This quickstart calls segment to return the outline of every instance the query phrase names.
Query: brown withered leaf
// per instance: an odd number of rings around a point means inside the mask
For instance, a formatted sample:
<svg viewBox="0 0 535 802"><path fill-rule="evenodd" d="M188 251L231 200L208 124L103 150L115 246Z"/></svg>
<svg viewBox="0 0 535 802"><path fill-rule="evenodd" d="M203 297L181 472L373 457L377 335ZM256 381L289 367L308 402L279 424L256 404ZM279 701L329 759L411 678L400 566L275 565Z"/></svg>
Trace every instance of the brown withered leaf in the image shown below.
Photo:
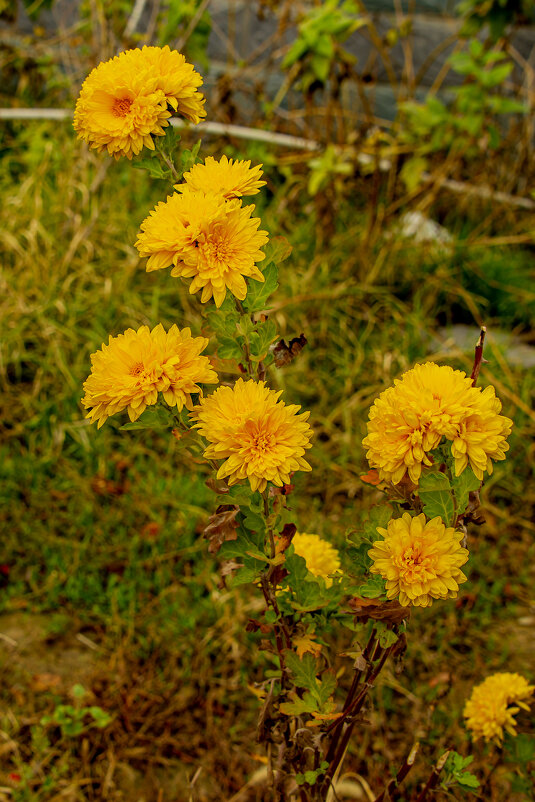
<svg viewBox="0 0 535 802"><path fill-rule="evenodd" d="M400 623L410 617L410 608L401 606L397 601L378 601L374 599L355 597L348 602L355 614L355 618L360 621L365 621L370 619L382 621L387 621L391 623Z"/></svg>
<svg viewBox="0 0 535 802"><path fill-rule="evenodd" d="M303 333L298 337L292 338L287 346L285 340L280 340L272 349L275 365L278 367L282 367L288 364L299 355L302 350L307 343L307 339Z"/></svg>
<svg viewBox="0 0 535 802"><path fill-rule="evenodd" d="M210 541L208 549L210 553L217 553L224 541L237 540L237 531L238 524L235 519L240 510L239 506L235 505L220 505L210 517L209 522L203 532L203 536Z"/></svg>
<svg viewBox="0 0 535 802"><path fill-rule="evenodd" d="M227 483L223 480L217 480L213 477L209 477L205 482L206 486L220 496L229 492L229 487Z"/></svg>
<svg viewBox="0 0 535 802"><path fill-rule="evenodd" d="M284 553L289 546L295 534L297 529L295 524L291 523L284 524L284 526L277 539L276 546L276 554Z"/></svg>

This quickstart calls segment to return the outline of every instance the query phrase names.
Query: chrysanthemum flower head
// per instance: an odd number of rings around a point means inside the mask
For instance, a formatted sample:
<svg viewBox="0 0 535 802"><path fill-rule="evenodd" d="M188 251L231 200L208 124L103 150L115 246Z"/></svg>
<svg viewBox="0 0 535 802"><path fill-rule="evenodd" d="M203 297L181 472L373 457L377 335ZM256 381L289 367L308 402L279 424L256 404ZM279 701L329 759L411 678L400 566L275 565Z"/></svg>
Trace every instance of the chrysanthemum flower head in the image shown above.
<svg viewBox="0 0 535 802"><path fill-rule="evenodd" d="M480 684L474 687L471 695L465 705L463 713L467 726L471 730L474 741L483 736L487 741L495 741L498 745L502 742L504 735L504 730L515 737L516 733L516 722L514 716L522 708L529 711L529 705L524 701L530 698L535 690L535 686L529 684L523 676L517 673L501 672L489 676Z"/></svg>
<svg viewBox="0 0 535 802"><path fill-rule="evenodd" d="M376 541L368 553L373 562L369 572L381 575L386 581L387 599L399 598L401 606L429 606L434 599L456 598L460 584L467 580L460 568L468 559L468 550L461 546L463 533L444 525L439 516L427 522L424 513L414 517L405 512L401 518L394 518L389 521L386 529L378 527L377 530L385 539Z"/></svg>
<svg viewBox="0 0 535 802"><path fill-rule="evenodd" d="M250 160L244 161L228 159L224 154L219 161L212 157L207 157L204 164L196 164L183 175L184 182L175 185L175 189L182 193L202 191L207 194L211 193L221 195L227 199L256 194L266 182L261 179L262 173L262 164L251 167Z"/></svg>
<svg viewBox="0 0 535 802"><path fill-rule="evenodd" d="M130 159L145 146L154 150L153 136L162 136L172 112L177 112L196 124L206 115L203 105L205 101L197 89L202 83L202 78L179 52L170 50L167 45L163 48L146 46L141 49L126 50L108 61L100 63L89 75L84 82L76 106L74 116L74 127L79 136L100 152L106 150L116 158L124 156Z"/></svg>
<svg viewBox="0 0 535 802"><path fill-rule="evenodd" d="M205 457L225 461L217 473L217 479L226 478L230 486L246 478L253 490L264 491L268 482L281 486L290 482L290 473L299 470L310 471L311 467L304 458L305 450L310 448L311 429L308 423L309 412L298 414L299 406L286 404L279 400L280 392L271 390L262 382L239 379L233 387L221 387L205 398L194 408L195 426L210 444L204 452Z"/></svg>
<svg viewBox="0 0 535 802"><path fill-rule="evenodd" d="M323 577L327 587L331 587L333 583L332 575L340 571L341 565L338 550L327 541L316 534L300 533L296 533L291 541L297 554L305 559L306 565L309 572L316 576Z"/></svg>
<svg viewBox="0 0 535 802"><path fill-rule="evenodd" d="M175 324L166 332L160 323L151 332L147 326L141 326L137 331L130 329L115 337L110 336L108 343L91 356L92 366L91 373L84 384L85 395L81 402L89 411L87 417L100 428L109 416L126 409L131 421L135 421L149 405L156 404L160 392L169 406L192 408L191 394L201 392L200 384L214 384L219 380L207 357L201 355L209 340L201 337L192 338L190 328L179 329Z"/></svg>
<svg viewBox="0 0 535 802"><path fill-rule="evenodd" d="M422 467L433 464L429 454L444 438L452 443L451 452L455 459L455 471L458 476L469 463L476 476L482 481L484 471L492 472L492 460L503 460L508 446L506 439L511 430L512 420L500 415L501 404L495 396L493 386L483 390L473 386L471 378L461 371L430 362L417 365L406 373L376 399L369 412L368 433L362 442L367 448L367 458L372 468L376 468L381 479L398 484L407 473L412 482L418 484Z"/></svg>
<svg viewBox="0 0 535 802"><path fill-rule="evenodd" d="M246 276L262 282L265 278L255 264L266 257L260 249L267 243L267 232L258 229L260 218L251 218L254 206L243 207L238 199L227 200L221 195L200 192L175 193L159 204L142 223L136 246L141 256L148 256L147 270L151 271L172 266L171 276L193 278L188 291L192 294L202 289L201 302L206 302L213 296L217 307L222 305L228 289L238 300L243 300L247 294Z"/></svg>

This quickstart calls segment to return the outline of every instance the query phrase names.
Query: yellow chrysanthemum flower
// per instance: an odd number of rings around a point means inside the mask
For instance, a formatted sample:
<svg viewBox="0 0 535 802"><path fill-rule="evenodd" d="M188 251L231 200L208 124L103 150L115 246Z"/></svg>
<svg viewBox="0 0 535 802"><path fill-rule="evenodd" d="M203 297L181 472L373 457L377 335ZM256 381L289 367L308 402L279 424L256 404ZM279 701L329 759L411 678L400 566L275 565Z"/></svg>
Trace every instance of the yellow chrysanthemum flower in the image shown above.
<svg viewBox="0 0 535 802"><path fill-rule="evenodd" d="M306 449L310 448L311 428L307 422L310 412L297 414L300 407L296 405L287 405L278 399L281 393L271 390L262 382L239 379L233 387L221 387L205 398L194 408L195 426L210 444L203 454L208 458L225 461L217 473L217 479L227 478L229 486L247 478L253 490L264 491L268 481L278 486L290 483L290 473L299 470L310 471L311 467L303 456Z"/></svg>
<svg viewBox="0 0 535 802"><path fill-rule="evenodd" d="M196 124L206 115L203 105L206 99L196 90L203 82L201 77L179 52L170 50L167 45L163 48L146 46L141 49L126 50L108 61L100 63L89 75L84 82L76 105L74 116L74 127L79 136L100 152L106 150L116 158L124 156L130 159L145 146L154 150L153 136L162 136L172 112L178 112Z"/></svg>
<svg viewBox="0 0 535 802"><path fill-rule="evenodd" d="M494 740L497 744L501 744L505 731L516 737L515 721L514 716L522 708L529 711L529 705L524 701L533 695L535 686L529 684L523 676L517 673L503 672L494 674L488 677L479 685L474 687L471 695L465 705L463 713L466 723L472 734L474 740L484 737L488 741Z"/></svg>
<svg viewBox="0 0 535 802"><path fill-rule="evenodd" d="M142 326L136 331L130 329L115 337L110 336L108 344L103 344L102 349L91 355L92 366L91 373L84 384L85 395L82 400L83 406L90 410L86 416L100 428L109 416L126 409L131 421L135 421L148 406L156 403L160 392L169 406L192 408L191 393L201 393L200 384L214 384L218 382L217 374L212 368L208 357L200 355L208 343L208 339L201 337L192 338L190 328L179 329L174 324L167 333L160 323L151 332L147 326Z"/></svg>
<svg viewBox="0 0 535 802"><path fill-rule="evenodd" d="M338 551L327 541L315 534L300 533L296 533L291 541L297 554L305 559L306 565L309 572L316 576L323 577L327 587L331 587L333 583L332 575L340 571L341 565Z"/></svg>
<svg viewBox="0 0 535 802"><path fill-rule="evenodd" d="M222 305L228 289L238 300L243 300L247 292L246 276L262 282L265 278L255 264L266 257L260 249L268 241L267 232L258 229L260 218L250 218L255 206L242 207L241 201L235 199L227 201L223 196L198 192L190 192L183 194L175 193L159 204L142 223L136 246L141 256L148 256L147 272L172 266L171 276L193 278L189 290L192 294L202 289L201 302L206 302L213 296L217 307Z"/></svg>
<svg viewBox="0 0 535 802"><path fill-rule="evenodd" d="M223 196L227 199L256 194L267 182L260 180L262 173L262 164L251 167L251 161L235 161L223 155L219 161L210 156L205 159L205 163L195 165L183 175L184 183L176 184L175 189L182 193L197 192L211 193Z"/></svg>
<svg viewBox="0 0 535 802"><path fill-rule="evenodd" d="M387 598L391 600L399 596L399 603L403 606L430 606L433 599L456 598L460 583L465 582L467 578L459 567L468 561L468 550L460 545L464 533L444 525L439 516L427 522L424 513L414 517L405 512L401 518L392 519L388 522L387 529L376 528L384 539L374 542L368 553L373 562L369 572L381 575L386 581Z"/></svg>
<svg viewBox="0 0 535 802"><path fill-rule="evenodd" d="M430 362L416 365L377 398L369 412L368 433L362 443L368 450L366 455L371 467L377 469L381 479L398 484L408 472L411 482L418 483L423 466L430 466L432 462L428 455L444 438L452 442L451 450L455 460L455 471L458 476L469 463L476 477L482 480L484 471L492 472L492 460L503 460L508 447L506 440L512 426L512 420L500 415L501 403L495 396L493 387L487 387L484 391L472 385L472 380L464 372Z"/></svg>

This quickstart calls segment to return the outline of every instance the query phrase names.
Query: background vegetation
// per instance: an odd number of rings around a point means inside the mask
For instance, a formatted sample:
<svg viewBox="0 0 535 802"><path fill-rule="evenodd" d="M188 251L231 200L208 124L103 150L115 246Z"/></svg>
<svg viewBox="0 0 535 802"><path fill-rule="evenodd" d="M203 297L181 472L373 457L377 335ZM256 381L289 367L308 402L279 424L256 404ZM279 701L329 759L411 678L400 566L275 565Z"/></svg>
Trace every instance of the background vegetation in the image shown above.
<svg viewBox="0 0 535 802"><path fill-rule="evenodd" d="M318 532L341 544L348 529L357 529L375 495L359 478L367 469L361 444L369 406L378 393L415 362L431 359L469 371L480 324L490 330L480 384L494 384L514 425L509 457L485 484L482 496L486 522L469 533L470 575L457 599L413 614L404 671L386 670L348 760L347 769L362 777L363 798L373 799L386 775L398 768L416 731L430 760L446 747L477 755L472 768L483 784L482 799L530 799L529 781L515 774L506 754L493 772L496 751L470 744L461 722L462 707L472 685L494 670L533 671L534 498L533 326L535 319L533 240L535 206L530 194L534 70L515 56L512 33L531 13L531 3L463 4L465 33L447 70L458 75L457 88L419 98L406 72L393 78L396 119L387 126L364 96L369 79L344 44L358 29L387 64L390 50L402 43L406 66L411 58L411 17L398 9L382 34L366 11L349 2L259 2L257 11L275 21L270 68L278 80L273 97L249 81L248 63L232 61L216 76L210 70L210 3L150 3L132 31L132 3L81 2L79 19L50 31L39 14L54 3L28 3L31 25L0 2L2 106L71 108L85 74L100 60L139 41L178 44L207 72L208 120L250 125L315 140L317 149L204 133L202 155L223 154L264 162L268 185L256 204L265 228L290 240L294 253L284 265L272 313L286 339L305 333L309 344L289 367L269 370L271 382L310 411L316 435L311 474L297 476L293 501L303 531ZM254 681L263 675L254 633L245 632L256 605L245 593L227 592L201 535L213 504L203 464L192 467L183 444L151 432L119 432L119 420L98 431L85 421L79 399L92 354L108 337L131 326L179 323L203 331L203 316L187 289L162 271L146 275L133 246L140 221L170 187L125 163L94 155L75 140L70 121L3 121L0 136L0 196L4 217L0 279L0 586L0 799L11 800L246 800L236 794L262 762L252 738L257 714ZM422 238L426 218L439 222L449 232ZM343 104L346 85L362 99L360 111ZM423 760L408 788L428 773ZM185 146L195 143L196 130L183 133ZM226 36L232 45L232 3ZM350 632L336 651L350 648Z"/></svg>

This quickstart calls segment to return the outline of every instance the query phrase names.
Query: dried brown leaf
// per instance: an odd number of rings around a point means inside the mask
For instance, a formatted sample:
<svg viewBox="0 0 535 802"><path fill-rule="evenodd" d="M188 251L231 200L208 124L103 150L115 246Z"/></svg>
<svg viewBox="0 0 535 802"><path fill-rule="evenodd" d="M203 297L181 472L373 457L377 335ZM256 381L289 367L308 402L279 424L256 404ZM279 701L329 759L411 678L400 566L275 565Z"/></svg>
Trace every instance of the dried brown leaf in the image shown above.
<svg viewBox="0 0 535 802"><path fill-rule="evenodd" d="M371 619L381 621L386 621L392 623L400 623L410 617L410 611L408 607L404 607L396 601L378 601L374 599L355 597L349 600L349 604L355 614L355 618L360 621L365 621Z"/></svg>
<svg viewBox="0 0 535 802"><path fill-rule="evenodd" d="M282 367L288 364L299 355L302 350L307 343L307 339L303 333L298 337L290 339L288 346L284 340L280 340L272 349L275 365L278 367Z"/></svg>
<svg viewBox="0 0 535 802"><path fill-rule="evenodd" d="M210 516L208 524L204 530L203 536L210 541L208 549L210 553L217 553L225 541L237 540L237 530L238 524L235 519L240 510L239 506L235 505L220 505L214 514Z"/></svg>

